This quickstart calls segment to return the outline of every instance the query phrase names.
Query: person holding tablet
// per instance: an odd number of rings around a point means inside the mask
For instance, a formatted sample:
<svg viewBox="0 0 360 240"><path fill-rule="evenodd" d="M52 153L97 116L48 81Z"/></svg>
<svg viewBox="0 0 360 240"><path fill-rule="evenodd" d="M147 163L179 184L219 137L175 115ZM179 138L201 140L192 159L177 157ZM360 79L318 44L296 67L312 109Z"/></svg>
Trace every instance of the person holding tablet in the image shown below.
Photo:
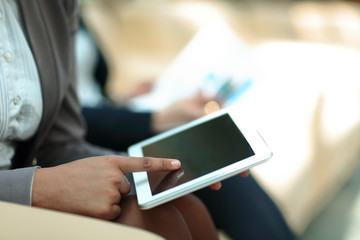
<svg viewBox="0 0 360 240"><path fill-rule="evenodd" d="M205 99L200 95L185 99L159 112L134 112L124 107L120 107L111 102L104 91L108 71L106 62L91 35L83 24L77 37L78 50L78 61L80 81L79 95L84 105L82 109L88 128L86 139L93 144L124 152L131 145L159 133L159 129L167 131L169 124L160 124L173 119L171 126L174 127L204 115L204 106L209 99ZM205 188L195 193L206 205L212 216L217 228L224 230L228 235L234 239L295 239L294 235L289 228L275 204L259 185L251 175L245 179L237 176L223 181L221 190L219 183L212 188L219 189L219 193ZM94 98L87 102L86 93L89 89L98 101L94 104ZM160 117L166 121L156 121Z"/></svg>
<svg viewBox="0 0 360 240"><path fill-rule="evenodd" d="M130 185L125 174L134 171L158 171L178 169L181 164L178 160L162 158L134 158L120 155L113 151L88 144L84 141L85 127L75 89L74 39L77 26L77 2L72 0L18 0L5 0L0 2L0 200L99 218L146 229L159 234L167 239L217 239L217 233L211 218L202 202L193 195L189 195L149 211L142 211L137 207L136 198L125 195L130 191Z"/></svg>

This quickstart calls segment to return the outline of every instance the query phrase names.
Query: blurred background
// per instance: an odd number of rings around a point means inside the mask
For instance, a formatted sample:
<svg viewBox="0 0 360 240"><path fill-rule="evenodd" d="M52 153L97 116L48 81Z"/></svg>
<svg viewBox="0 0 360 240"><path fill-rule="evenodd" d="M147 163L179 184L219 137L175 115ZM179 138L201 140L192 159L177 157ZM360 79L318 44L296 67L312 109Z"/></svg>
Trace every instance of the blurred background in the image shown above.
<svg viewBox="0 0 360 240"><path fill-rule="evenodd" d="M236 99L236 103L247 111L275 154L269 162L254 168L252 172L261 185L277 204L292 230L302 239L360 239L360 71L360 3L353 1L229 0L191 0L82 0L80 6L82 19L94 37L109 67L109 73L105 91L114 101L138 110L140 105L152 110L159 108L158 101L169 102L173 100L163 89L179 97L188 95L196 90L203 81L195 81L196 69L203 67L201 74L213 73L215 64L233 66L227 73L235 73L237 78L251 79L252 85ZM156 95L147 92L138 97L144 83L150 84ZM182 94L174 94L180 85L187 86L180 89ZM217 49L228 52L224 55L217 55Z"/></svg>

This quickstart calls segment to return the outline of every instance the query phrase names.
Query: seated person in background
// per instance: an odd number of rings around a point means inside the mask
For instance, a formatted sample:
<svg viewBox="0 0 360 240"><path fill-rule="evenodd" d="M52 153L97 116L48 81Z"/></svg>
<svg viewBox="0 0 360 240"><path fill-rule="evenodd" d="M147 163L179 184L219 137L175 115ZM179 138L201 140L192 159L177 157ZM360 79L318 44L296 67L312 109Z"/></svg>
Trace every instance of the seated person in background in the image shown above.
<svg viewBox="0 0 360 240"><path fill-rule="evenodd" d="M88 124L87 140L91 142L95 142L101 146L109 147L117 150L126 151L130 145L155 134L190 121L195 119L204 115L204 106L210 99L206 98L200 93L191 98L182 100L175 103L169 107L160 111L152 113L148 112L136 112L132 111L122 104L114 103L107 97L104 88L108 74L107 65L90 34L85 28L81 28L78 32L77 37L77 57L78 93L83 109L83 113ZM131 95L137 95L151 90L150 83L144 82L138 89L143 89Z"/></svg>
<svg viewBox="0 0 360 240"><path fill-rule="evenodd" d="M153 113L149 112L133 112L125 107L115 106L106 96L104 89L107 77L107 66L91 35L83 26L78 33L77 40L77 54L79 85L78 91L83 104L83 111L88 127L87 140L95 144L117 150L126 150L128 146L169 128L179 125L204 115L204 106L210 100L204 98L200 94L189 99L184 99L161 111ZM288 227L277 207L251 176L244 179L236 176L222 182L222 189L217 193L204 189L196 192L208 208L218 229L223 229L232 239L296 239Z"/></svg>

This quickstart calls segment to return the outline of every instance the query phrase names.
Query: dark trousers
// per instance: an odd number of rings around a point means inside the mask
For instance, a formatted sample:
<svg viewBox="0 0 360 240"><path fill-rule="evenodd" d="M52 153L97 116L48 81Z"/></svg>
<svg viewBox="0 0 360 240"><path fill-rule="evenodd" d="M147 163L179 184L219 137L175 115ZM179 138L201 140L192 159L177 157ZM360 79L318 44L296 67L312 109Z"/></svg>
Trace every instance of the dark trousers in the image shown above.
<svg viewBox="0 0 360 240"><path fill-rule="evenodd" d="M256 182L252 176L245 178L238 176L222 181L222 187L219 191L215 191L208 188L202 189L195 194L201 198L208 208L213 218L217 228L221 229L233 239L258 240L280 240L297 239L290 230L287 225L275 204Z"/></svg>

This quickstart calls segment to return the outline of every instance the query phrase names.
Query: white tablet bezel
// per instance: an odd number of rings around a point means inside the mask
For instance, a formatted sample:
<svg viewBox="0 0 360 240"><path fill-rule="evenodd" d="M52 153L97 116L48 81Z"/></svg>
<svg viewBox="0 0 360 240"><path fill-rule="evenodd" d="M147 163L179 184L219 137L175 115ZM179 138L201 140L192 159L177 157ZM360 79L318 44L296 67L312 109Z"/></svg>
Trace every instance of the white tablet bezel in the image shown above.
<svg viewBox="0 0 360 240"><path fill-rule="evenodd" d="M229 115L241 132L249 144L253 151L254 155L245 159L239 159L239 161L232 164L199 177L154 195L152 195L147 173L145 172L134 172L133 175L139 207L142 209L148 209L159 205L207 186L235 175L259 164L271 158L272 152L258 132L246 118L244 113L239 110L235 105L221 110L203 117L181 126L155 136L140 142L129 147L128 152L129 156L138 157L143 157L142 147L193 127L225 114Z"/></svg>

